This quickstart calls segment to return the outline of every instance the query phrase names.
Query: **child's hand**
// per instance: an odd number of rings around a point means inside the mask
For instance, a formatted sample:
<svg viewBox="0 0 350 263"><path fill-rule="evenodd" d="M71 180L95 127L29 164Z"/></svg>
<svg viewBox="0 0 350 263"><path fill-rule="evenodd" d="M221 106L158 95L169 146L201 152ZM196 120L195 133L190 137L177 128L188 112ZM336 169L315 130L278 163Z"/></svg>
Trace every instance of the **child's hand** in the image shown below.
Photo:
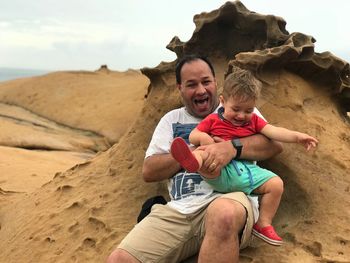
<svg viewBox="0 0 350 263"><path fill-rule="evenodd" d="M315 138L307 134L302 133L298 133L298 143L302 144L305 148L307 152L308 151L313 148L317 148L316 147L318 143L318 140Z"/></svg>

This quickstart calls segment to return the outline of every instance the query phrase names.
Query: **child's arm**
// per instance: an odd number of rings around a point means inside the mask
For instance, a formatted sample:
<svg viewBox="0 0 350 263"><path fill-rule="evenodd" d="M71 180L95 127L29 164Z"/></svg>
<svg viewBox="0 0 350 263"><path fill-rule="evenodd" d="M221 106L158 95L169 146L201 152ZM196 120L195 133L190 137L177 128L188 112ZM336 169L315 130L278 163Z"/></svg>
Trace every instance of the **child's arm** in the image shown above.
<svg viewBox="0 0 350 263"><path fill-rule="evenodd" d="M204 132L202 132L196 128L190 133L189 139L190 143L191 143L194 145L206 145L215 143L214 139L208 134Z"/></svg>
<svg viewBox="0 0 350 263"><path fill-rule="evenodd" d="M308 152L313 146L314 148L318 144L318 140L315 138L307 134L295 131L289 130L285 128L273 126L273 125L268 124L261 130L260 134L261 133L268 137L268 138L283 142L292 143L299 143L303 145L306 149Z"/></svg>

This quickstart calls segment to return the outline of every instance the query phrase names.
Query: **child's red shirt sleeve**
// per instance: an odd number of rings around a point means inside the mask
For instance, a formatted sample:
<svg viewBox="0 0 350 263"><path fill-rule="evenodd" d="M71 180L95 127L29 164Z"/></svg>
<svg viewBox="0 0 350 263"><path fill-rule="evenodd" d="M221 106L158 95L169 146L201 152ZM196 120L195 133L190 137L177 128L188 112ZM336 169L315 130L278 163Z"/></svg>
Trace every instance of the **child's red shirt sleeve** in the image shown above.
<svg viewBox="0 0 350 263"><path fill-rule="evenodd" d="M262 118L255 114L253 114L252 117L251 122L253 126L254 126L257 133L259 132L266 126L267 122Z"/></svg>
<svg viewBox="0 0 350 263"><path fill-rule="evenodd" d="M210 114L199 123L196 127L199 131L204 132L209 134L211 130L211 127L214 121L215 115L216 114Z"/></svg>

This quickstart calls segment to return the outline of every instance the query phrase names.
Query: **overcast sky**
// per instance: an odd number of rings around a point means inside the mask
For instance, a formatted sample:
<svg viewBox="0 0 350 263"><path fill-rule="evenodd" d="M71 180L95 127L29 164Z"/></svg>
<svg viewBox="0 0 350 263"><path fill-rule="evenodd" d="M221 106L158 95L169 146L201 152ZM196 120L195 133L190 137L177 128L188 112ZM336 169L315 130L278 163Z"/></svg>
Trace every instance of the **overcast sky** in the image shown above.
<svg viewBox="0 0 350 263"><path fill-rule="evenodd" d="M1 0L0 8L0 67L52 70L95 70L102 64L107 64L110 69L117 70L125 70L129 68L155 67L162 61L172 61L176 58L174 53L166 49L166 46L174 36L178 36L183 41L189 40L195 28L193 21L193 16L204 11L208 12L218 8L227 1L213 0L178 0L174 1L160 0L137 1L133 0ZM331 2L320 0L295 0L291 1L271 0L242 0L243 4L250 10L263 14L271 14L283 17L287 23L286 29L290 32L300 32L313 36L316 40L316 52L328 51L350 62L350 34L348 29L350 10L350 0L335 0Z"/></svg>

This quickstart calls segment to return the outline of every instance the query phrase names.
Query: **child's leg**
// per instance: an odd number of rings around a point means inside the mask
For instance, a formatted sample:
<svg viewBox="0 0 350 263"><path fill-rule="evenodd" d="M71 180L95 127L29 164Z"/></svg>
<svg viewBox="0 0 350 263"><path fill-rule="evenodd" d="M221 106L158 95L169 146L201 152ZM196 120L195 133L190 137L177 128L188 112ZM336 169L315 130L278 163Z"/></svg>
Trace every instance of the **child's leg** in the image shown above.
<svg viewBox="0 0 350 263"><path fill-rule="evenodd" d="M208 157L208 153L202 150L198 150L196 149L192 151L192 153L196 159L199 165L198 169L196 170L198 170L202 167L203 163L206 159Z"/></svg>
<svg viewBox="0 0 350 263"><path fill-rule="evenodd" d="M282 238L277 234L274 228L271 224L274 216L278 208L283 191L283 181L277 176L270 179L252 192L256 193L263 194L260 204L260 213L259 218L257 222L253 227L252 233L266 242L272 245L279 246L283 244Z"/></svg>
<svg viewBox="0 0 350 263"><path fill-rule="evenodd" d="M192 152L191 150L183 139L179 137L177 137L172 142L170 151L175 160L185 169L189 172L196 172L200 169L202 165L204 160L206 159L208 155L206 152L199 150L195 150Z"/></svg>
<svg viewBox="0 0 350 263"><path fill-rule="evenodd" d="M253 193L262 194L259 211L260 213L257 223L260 227L265 227L271 225L273 217L274 217L278 208L281 198L283 191L283 182L279 176L275 176L253 191Z"/></svg>

